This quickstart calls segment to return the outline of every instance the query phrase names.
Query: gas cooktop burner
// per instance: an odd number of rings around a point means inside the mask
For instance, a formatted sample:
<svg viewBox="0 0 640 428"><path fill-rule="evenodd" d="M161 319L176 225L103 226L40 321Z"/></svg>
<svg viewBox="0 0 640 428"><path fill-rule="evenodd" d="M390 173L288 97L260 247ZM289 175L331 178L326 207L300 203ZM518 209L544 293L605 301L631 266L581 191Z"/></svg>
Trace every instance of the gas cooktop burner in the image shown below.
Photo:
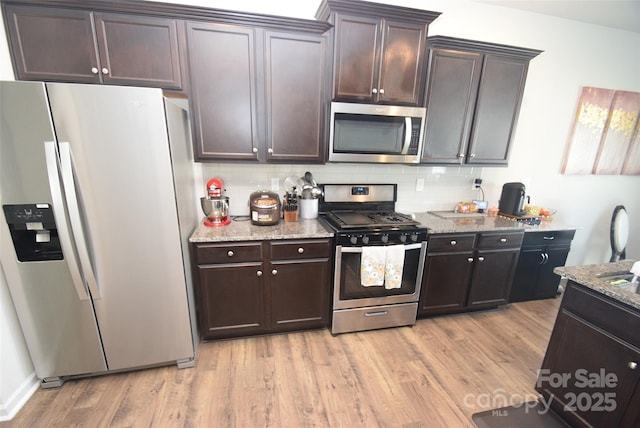
<svg viewBox="0 0 640 428"><path fill-rule="evenodd" d="M384 227L411 226L419 224L419 223L407 215L395 212L361 211L332 211L327 214L328 219L341 229L362 228L377 228Z"/></svg>

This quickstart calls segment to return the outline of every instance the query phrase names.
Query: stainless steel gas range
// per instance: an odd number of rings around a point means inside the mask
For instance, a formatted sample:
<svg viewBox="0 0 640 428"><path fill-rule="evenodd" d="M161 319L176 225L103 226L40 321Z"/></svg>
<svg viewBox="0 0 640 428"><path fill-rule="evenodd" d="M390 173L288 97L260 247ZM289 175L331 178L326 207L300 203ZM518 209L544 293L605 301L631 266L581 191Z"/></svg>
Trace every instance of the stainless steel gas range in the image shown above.
<svg viewBox="0 0 640 428"><path fill-rule="evenodd" d="M409 325L415 324L427 243L427 229L407 215L396 212L397 184L324 184L324 196L320 203L321 217L335 233L335 264L333 280L333 297L332 334Z"/></svg>

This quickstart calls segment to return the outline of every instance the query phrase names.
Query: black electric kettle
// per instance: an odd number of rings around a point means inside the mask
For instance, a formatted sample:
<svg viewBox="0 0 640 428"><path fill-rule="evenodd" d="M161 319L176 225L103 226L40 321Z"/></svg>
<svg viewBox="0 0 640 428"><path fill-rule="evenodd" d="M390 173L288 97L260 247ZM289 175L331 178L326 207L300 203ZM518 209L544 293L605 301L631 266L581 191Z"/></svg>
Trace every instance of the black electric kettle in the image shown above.
<svg viewBox="0 0 640 428"><path fill-rule="evenodd" d="M525 197L525 184L518 182L512 182L503 184L502 192L499 203L499 212L508 216L523 216L525 213L524 209Z"/></svg>

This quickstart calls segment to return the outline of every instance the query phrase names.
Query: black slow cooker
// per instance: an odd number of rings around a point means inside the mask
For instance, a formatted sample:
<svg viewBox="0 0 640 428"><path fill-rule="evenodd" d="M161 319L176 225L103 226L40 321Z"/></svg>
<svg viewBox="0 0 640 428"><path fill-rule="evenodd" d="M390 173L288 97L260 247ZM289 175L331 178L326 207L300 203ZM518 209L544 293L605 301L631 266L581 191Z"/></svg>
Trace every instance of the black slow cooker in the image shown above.
<svg viewBox="0 0 640 428"><path fill-rule="evenodd" d="M263 190L262 190L251 193L249 201L251 222L256 225L273 225L279 223L280 219L281 206L281 202L278 194L274 192Z"/></svg>

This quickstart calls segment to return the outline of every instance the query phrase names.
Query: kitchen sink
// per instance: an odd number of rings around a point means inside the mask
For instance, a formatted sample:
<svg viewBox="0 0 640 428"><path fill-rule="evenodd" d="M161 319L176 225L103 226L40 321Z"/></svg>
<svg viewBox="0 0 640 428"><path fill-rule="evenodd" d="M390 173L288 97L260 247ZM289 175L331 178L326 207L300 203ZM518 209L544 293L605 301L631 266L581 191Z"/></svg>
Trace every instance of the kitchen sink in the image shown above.
<svg viewBox="0 0 640 428"><path fill-rule="evenodd" d="M468 218L484 217L488 215L485 213L458 213L454 211L428 211L428 213L444 219Z"/></svg>
<svg viewBox="0 0 640 428"><path fill-rule="evenodd" d="M626 272L627 273L623 273L600 275L598 276L599 278L613 286L623 288L640 294L640 287L638 287L638 282L633 283L632 281L634 274Z"/></svg>

